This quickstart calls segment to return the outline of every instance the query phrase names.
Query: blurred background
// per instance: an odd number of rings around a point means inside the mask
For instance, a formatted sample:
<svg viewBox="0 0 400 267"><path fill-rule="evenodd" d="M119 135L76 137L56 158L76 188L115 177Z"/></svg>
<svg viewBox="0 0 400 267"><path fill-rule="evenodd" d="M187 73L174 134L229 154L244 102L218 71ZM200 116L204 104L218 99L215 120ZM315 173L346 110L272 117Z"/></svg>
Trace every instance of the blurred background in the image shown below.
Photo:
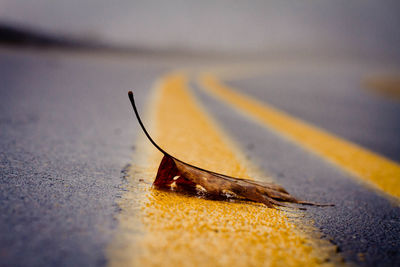
<svg viewBox="0 0 400 267"><path fill-rule="evenodd" d="M400 3L395 0L311 1L313 0L287 1L270 0L266 1L187 1L183 0L161 1L140 1L118 0L112 2L104 0L78 0L62 1L40 0L31 1L17 0L0 0L0 23L4 26L8 26L53 36L117 46L159 50L177 50L203 52L236 53L301 53L311 55L320 54L361 56L396 60L400 59L400 35L399 31L400 19Z"/></svg>

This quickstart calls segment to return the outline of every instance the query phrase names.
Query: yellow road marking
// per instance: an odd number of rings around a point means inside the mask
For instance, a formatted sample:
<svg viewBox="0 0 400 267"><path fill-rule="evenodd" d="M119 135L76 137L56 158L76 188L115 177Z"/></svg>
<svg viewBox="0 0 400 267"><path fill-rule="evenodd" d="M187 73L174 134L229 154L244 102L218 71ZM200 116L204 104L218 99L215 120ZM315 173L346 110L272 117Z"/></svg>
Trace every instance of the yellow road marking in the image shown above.
<svg viewBox="0 0 400 267"><path fill-rule="evenodd" d="M114 241L109 250L110 266L117 266L312 266L321 265L334 248L328 242L314 239L300 231L288 218L286 212L267 208L261 204L251 203L232 203L202 199L151 189L149 185L144 189L147 193L139 213L132 209L143 191L138 190L138 178L144 178L147 182L152 182L162 155L154 149L152 156L146 153L149 148L141 148L141 141L134 160L145 158L144 172L140 172L141 168L135 167L130 178L130 189L123 198L120 204L122 211L119 220L119 228ZM181 74L169 74L160 83L157 101L153 104L151 109L154 113L155 127L151 131L160 146L173 155L188 162L205 168L235 176L248 177L250 169L229 140L199 106L187 88L185 76ZM139 217L143 227L137 227ZM292 210L292 217L296 216Z"/></svg>
<svg viewBox="0 0 400 267"><path fill-rule="evenodd" d="M344 140L325 131L293 117L264 103L236 91L223 84L214 76L210 74L206 74L199 78L201 85L210 92L230 104L234 107L250 115L266 126L275 130L304 147L332 162L364 181L393 196L400 197L400 166L393 161L372 152L348 141Z"/></svg>
<svg viewBox="0 0 400 267"><path fill-rule="evenodd" d="M371 75L365 79L364 79L363 83L365 87L390 98L393 99L400 101L400 74L382 74L380 75Z"/></svg>

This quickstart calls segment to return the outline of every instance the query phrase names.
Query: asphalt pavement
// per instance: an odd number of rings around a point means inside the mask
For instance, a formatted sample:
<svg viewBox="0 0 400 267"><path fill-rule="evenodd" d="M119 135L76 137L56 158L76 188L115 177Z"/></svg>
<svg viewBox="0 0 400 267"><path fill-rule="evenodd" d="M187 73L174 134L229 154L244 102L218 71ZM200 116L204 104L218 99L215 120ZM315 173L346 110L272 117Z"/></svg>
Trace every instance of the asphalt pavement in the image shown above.
<svg viewBox="0 0 400 267"><path fill-rule="evenodd" d="M134 88L141 101L137 104L143 108L148 90L154 81L163 71L163 67L152 66L141 60L126 60L121 57L105 56L101 57L80 53L13 50L5 49L0 51L0 102L0 124L0 169L0 266L104 266L106 262L104 250L116 225L114 215L118 213L116 202L123 192L124 175L121 171L131 162L134 140L137 133L127 97L127 91Z"/></svg>
<svg viewBox="0 0 400 267"><path fill-rule="evenodd" d="M319 61L299 64L289 64L283 69L277 69L247 78L228 80L228 84L246 94L266 102L279 109L343 138L387 157L400 163L400 106L397 99L391 99L371 90L367 87L366 80L371 76L391 71L386 69L391 65L384 65L378 62L340 60L323 63Z"/></svg>
<svg viewBox="0 0 400 267"><path fill-rule="evenodd" d="M338 251L349 262L362 266L396 266L400 261L399 253L400 247L400 209L397 203L386 198L367 186L361 184L348 173L320 157L300 147L275 131L267 128L252 120L248 116L204 92L197 84L193 82L192 86L203 104L220 126L234 138L235 143L239 145L250 161L254 162L265 172L294 195L302 199L312 200L321 203L334 203L335 207L309 207L303 216L313 221L315 226L323 233L325 237L338 247ZM310 108L321 121L329 123L318 101L307 101L315 97L314 92L303 93L302 97L297 97L298 92L293 92L294 96L289 96L289 89L281 91L288 92L286 98L282 95L283 105L287 102L296 103L294 108L299 107ZM259 76L257 80L259 87L245 86L251 79L241 82L230 82L250 95L265 101L274 89L274 80L267 74L261 83ZM373 140L374 129L364 128L363 132L367 132ZM340 128L336 121L332 123L340 130L349 131L353 130ZM281 75L274 75L275 80L286 75L282 72ZM359 119L363 121L364 115L358 114ZM317 94L325 95L321 91L315 90ZM327 109L332 106L328 100ZM300 92L303 85L298 84ZM340 114L331 114L340 118ZM281 79L282 83L288 80ZM322 111L316 112L319 107ZM265 177L256 177L261 180ZM397 126L392 128L397 131ZM314 102L314 106L308 102Z"/></svg>
<svg viewBox="0 0 400 267"><path fill-rule="evenodd" d="M0 54L0 168L0 251L0 266L102 266L108 263L105 250L117 225L115 217L119 212L117 201L125 191L125 167L135 162L132 156L138 131L127 96L127 91L134 89L139 110L145 110L151 86L166 72L174 69L201 63L201 70L207 60L167 58L163 60L146 57L64 51L44 51L1 49ZM335 207L308 207L304 214L306 220L311 219L327 240L338 246L338 251L348 263L369 266L395 266L400 264L400 211L398 202L359 182L346 172L322 158L305 150L276 132L261 125L207 93L192 79L190 84L197 98L215 120L236 142L248 158L294 195L302 199L334 203ZM400 103L363 89L362 78L384 69L377 63L347 61L300 61L272 71L259 71L257 75L237 75L225 80L226 83L249 95L269 103L293 116L313 124L359 145L399 162Z"/></svg>

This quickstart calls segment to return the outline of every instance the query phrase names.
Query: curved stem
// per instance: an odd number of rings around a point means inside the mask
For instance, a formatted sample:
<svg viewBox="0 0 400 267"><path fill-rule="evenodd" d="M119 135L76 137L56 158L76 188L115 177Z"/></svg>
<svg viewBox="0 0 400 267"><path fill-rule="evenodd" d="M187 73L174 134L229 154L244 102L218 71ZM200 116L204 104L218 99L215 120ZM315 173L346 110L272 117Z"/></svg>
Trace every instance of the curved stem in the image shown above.
<svg viewBox="0 0 400 267"><path fill-rule="evenodd" d="M157 145L157 144L151 137L147 131L143 123L142 122L136 107L132 91L129 91L128 94L129 98L131 103L137 119L142 129L146 136L153 145L161 152L165 155L169 155L170 156L167 152Z"/></svg>

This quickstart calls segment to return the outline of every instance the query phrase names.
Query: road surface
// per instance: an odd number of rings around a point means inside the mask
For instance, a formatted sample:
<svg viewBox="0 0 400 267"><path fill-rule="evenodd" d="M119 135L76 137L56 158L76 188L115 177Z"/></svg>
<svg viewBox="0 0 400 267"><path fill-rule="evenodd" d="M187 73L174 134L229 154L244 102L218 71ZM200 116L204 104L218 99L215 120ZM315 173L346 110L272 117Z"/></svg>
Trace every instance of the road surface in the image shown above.
<svg viewBox="0 0 400 267"><path fill-rule="evenodd" d="M188 213L194 212L189 218L196 218L195 225L201 224L208 239L196 239L197 244L212 240L233 242L229 235L222 237L222 226L208 218L214 212L236 210L229 219L232 223L231 234L246 231L247 235L235 237L248 245L246 238L267 230L279 230L275 239L259 239L258 253L270 253L278 263L299 264L294 259L298 252L304 262L318 265L324 263L352 263L368 266L394 266L400 264L400 210L396 188L389 190L383 185L349 170L352 161L336 163L326 154L320 154L270 124L263 122L244 109L220 97L200 81L204 72L212 73L228 88L284 112L287 116L301 121L371 153L396 171L399 166L400 103L363 88L362 81L366 76L397 68L386 63L346 59L331 61L316 59L284 61L258 60L257 66L248 61L243 65L204 59L167 57L160 59L149 57L58 51L47 52L41 51L2 49L0 53L1 88L0 177L0 266L96 266L134 263L137 257L154 264L167 258L180 261L167 252L181 251L178 246L154 251L146 240L162 243L160 237L181 234L163 226L170 221L177 226L183 226ZM143 176L150 181L154 174L141 171L140 166L147 160L153 163L138 142L143 136L134 118L126 92L133 88L140 112L144 113L154 137L176 153L195 163L240 176L249 164L257 166L263 180L267 175L299 198L327 203L335 203L335 207L307 207L306 211L291 209L276 212L247 203L224 203L190 197L180 206L173 206L174 194L151 195L150 185L139 181ZM166 102L166 97L156 100L157 91L168 90L167 76L179 72L182 90ZM207 161L200 140L212 135L210 159L219 159L223 151L237 156L236 161L225 160ZM235 258L235 253L217 257L206 249L194 255L221 264ZM184 112L173 112L163 119L171 108L181 105L180 101L190 109L194 106L201 107L190 116ZM168 244L188 245L198 233L188 231L188 239L170 239ZM320 251L315 239L321 240L329 252L322 260L315 256ZM253 210L268 217L256 217L253 222L246 221L244 213ZM190 132L194 127L184 127L197 120L205 122L197 133ZM294 254L283 259L280 253L286 249ZM219 146L221 136L233 145ZM400 177L384 177L395 184L399 183ZM240 259L253 262L252 253L246 252L246 257ZM130 251L133 242L142 254ZM170 214L167 207L175 207L176 217ZM171 220L158 221L171 215ZM136 229L134 223L144 224ZM367 168L374 162L365 162ZM297 230L292 232L292 223Z"/></svg>

